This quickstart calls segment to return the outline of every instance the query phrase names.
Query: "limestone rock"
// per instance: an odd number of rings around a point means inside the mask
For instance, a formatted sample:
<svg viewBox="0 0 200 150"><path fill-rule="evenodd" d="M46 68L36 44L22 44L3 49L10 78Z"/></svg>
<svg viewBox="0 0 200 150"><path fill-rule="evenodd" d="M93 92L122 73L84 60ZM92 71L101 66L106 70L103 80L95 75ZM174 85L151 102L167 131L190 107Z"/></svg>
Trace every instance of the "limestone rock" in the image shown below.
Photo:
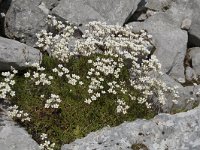
<svg viewBox="0 0 200 150"><path fill-rule="evenodd" d="M44 3L46 7L50 10L51 10L56 7L59 3L60 0L41 0L41 3Z"/></svg>
<svg viewBox="0 0 200 150"><path fill-rule="evenodd" d="M147 30L149 34L153 35L154 44L157 50L153 53L156 55L160 62L162 66L162 70L163 72L168 74L174 78L174 79L179 80L179 78L184 79L185 79L184 70L184 65L183 67L187 46L187 38L188 40L187 32L182 30L174 25L173 24L173 18L165 13L159 13L152 16L143 22L139 23L135 22L129 24L133 26L133 30L136 32L143 29Z"/></svg>
<svg viewBox="0 0 200 150"><path fill-rule="evenodd" d="M197 80L197 76L194 70L190 67L186 67L186 80L188 81L192 81Z"/></svg>
<svg viewBox="0 0 200 150"><path fill-rule="evenodd" d="M147 2L145 6L146 7L152 10L161 11L162 11L169 8L172 2L172 0L147 0Z"/></svg>
<svg viewBox="0 0 200 150"><path fill-rule="evenodd" d="M0 149L3 150L39 150L39 146L31 137L24 129L16 124L13 120L8 117L6 112L5 111L1 111L3 112L0 112ZM1 103L0 106L1 107L2 107Z"/></svg>
<svg viewBox="0 0 200 150"><path fill-rule="evenodd" d="M172 101L174 100L173 94L171 92L166 94L167 99L166 103L162 108L164 112L171 112L175 110L188 110L192 109L192 108L195 104L196 103L200 103L200 98L196 95L198 88L198 86L187 86L185 87L183 86L168 75L166 74L165 74L159 78L169 87L177 87L177 90L179 97L176 102Z"/></svg>
<svg viewBox="0 0 200 150"><path fill-rule="evenodd" d="M132 150L131 146L136 143L141 143L145 145L151 150L157 150L161 149L162 150L166 149L173 150L181 150L185 149L190 150L199 150L200 144L200 134L199 136L200 128L199 126L200 122L200 107L196 107L198 108L185 112L179 113L174 115L164 114L160 114L151 120L138 120L131 122L126 122L116 127L111 128L109 127L104 128L96 132L91 133L82 139L78 139L71 143L63 146L61 150L89 150L93 149L100 150Z"/></svg>
<svg viewBox="0 0 200 150"><path fill-rule="evenodd" d="M199 16L200 12L200 1L196 0L193 3L193 8L192 23L189 31L190 39L189 38L191 45L192 43L195 47L196 46L200 47L200 29L199 31L200 25L200 20Z"/></svg>
<svg viewBox="0 0 200 150"><path fill-rule="evenodd" d="M42 59L42 55L39 50L35 49L17 41L12 40L1 37L0 38L0 71L5 71L10 70L11 65L12 66L17 69L21 69L26 66L25 63L28 62L32 63L36 62L37 63L41 63Z"/></svg>
<svg viewBox="0 0 200 150"><path fill-rule="evenodd" d="M181 1L181 2L178 0L173 2L172 1L170 9L166 11L166 14L171 17L173 21L173 25L177 26L179 29L183 24L183 23L187 21L190 25L190 21L189 21L190 19L192 23L193 6L194 5L187 0L183 1Z"/></svg>
<svg viewBox="0 0 200 150"><path fill-rule="evenodd" d="M183 20L181 27L181 29L185 30L189 30L192 22L191 19L186 18L186 19Z"/></svg>
<svg viewBox="0 0 200 150"><path fill-rule="evenodd" d="M49 14L49 10L45 4L45 3L42 2L38 7L47 15Z"/></svg>
<svg viewBox="0 0 200 150"><path fill-rule="evenodd" d="M200 10L200 1L198 0L192 0L194 1L188 0L178 0L174 1L172 6L170 10L168 11L173 12L174 19L175 17L177 21L178 20L182 21L187 18L191 20L192 23L191 24L190 28L188 32L189 32L189 44L191 44L195 46L200 46L200 30L199 32L200 22L199 16Z"/></svg>
<svg viewBox="0 0 200 150"><path fill-rule="evenodd" d="M74 1L68 0L61 0L58 6L53 9L53 14L78 25L83 25L91 21L97 21L106 22L109 24L114 24L118 23L122 25L125 21L128 16L136 10L138 5L141 0L133 0L135 1L129 0L122 0L124 1L118 0L100 0L102 1L96 0L84 0L86 1L78 0L72 0Z"/></svg>
<svg viewBox="0 0 200 150"><path fill-rule="evenodd" d="M9 9L6 14L5 19L4 27L5 29L5 35L10 38L18 40L27 44L27 45L34 46L35 43L37 39L35 35L35 34L39 32L46 27L46 22L47 14L45 14L43 10L40 8L39 7L41 3L41 0L16 0L11 2L11 5Z"/></svg>
<svg viewBox="0 0 200 150"><path fill-rule="evenodd" d="M189 52L190 50L189 55L192 62L192 67L197 75L198 76L200 76L200 47L193 47L195 48L191 48L190 47Z"/></svg>

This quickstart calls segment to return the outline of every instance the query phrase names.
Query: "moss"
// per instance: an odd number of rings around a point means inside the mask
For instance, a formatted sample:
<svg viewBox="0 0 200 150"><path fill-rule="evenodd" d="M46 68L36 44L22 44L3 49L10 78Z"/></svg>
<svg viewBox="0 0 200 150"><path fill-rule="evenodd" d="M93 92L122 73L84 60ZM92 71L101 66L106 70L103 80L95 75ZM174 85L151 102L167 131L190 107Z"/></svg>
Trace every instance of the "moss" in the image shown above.
<svg viewBox="0 0 200 150"><path fill-rule="evenodd" d="M48 75L53 75L54 79L50 86L34 86L31 80L23 77L23 72L19 73L15 78L16 82L14 89L16 92L16 97L11 100L13 104L17 104L21 109L30 114L31 122L21 123L39 144L41 142L39 136L43 133L47 133L48 137L51 142L55 142L57 146L55 149L60 149L60 146L64 144L69 143L76 139L84 136L91 132L102 128L108 125L112 126L116 126L126 121L132 121L138 118L144 118L148 119L153 117L156 113L149 109L147 109L145 105L139 104L135 101L130 101L126 95L119 95L117 96L122 97L126 100L130 107L127 114L123 115L116 112L116 107L117 105L115 101L116 97L110 94L103 95L98 101L93 102L89 105L84 102L84 100L88 95L87 91L87 87L89 83L85 77L87 73L87 71L90 67L88 63L87 64L88 59L96 59L97 55L89 57L89 58L81 56L79 58L75 57L70 59L69 63L63 65L69 69L70 73L74 73L79 75L85 84L83 86L77 85L78 86L73 86L67 83L65 78L59 78L56 74L52 74L52 69L56 67L60 62L46 55L45 55L43 59L42 66L46 67L45 73ZM59 109L45 109L44 107L45 101L39 97L42 94L49 95L52 93L59 95L62 100ZM128 81L129 74L128 69L124 68L119 78ZM139 93L133 90L127 83L128 92L136 95ZM107 77L106 81L112 80L112 77Z"/></svg>

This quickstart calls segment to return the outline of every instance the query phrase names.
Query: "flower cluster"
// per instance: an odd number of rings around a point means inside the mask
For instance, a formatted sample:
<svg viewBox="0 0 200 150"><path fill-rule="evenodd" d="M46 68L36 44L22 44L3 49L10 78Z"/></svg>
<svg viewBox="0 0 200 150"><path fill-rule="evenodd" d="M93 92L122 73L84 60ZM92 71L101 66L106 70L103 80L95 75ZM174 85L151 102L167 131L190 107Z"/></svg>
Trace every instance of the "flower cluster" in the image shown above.
<svg viewBox="0 0 200 150"><path fill-rule="evenodd" d="M60 95L51 94L49 98L50 99L47 99L45 104L45 108L58 108L61 101L60 97L58 96ZM44 98L44 95L41 95L41 98Z"/></svg>
<svg viewBox="0 0 200 150"><path fill-rule="evenodd" d="M9 107L8 115L13 118L13 117L17 117L16 118L21 120L22 122L26 121L30 121L31 118L30 118L28 113L24 113L24 111L22 110L18 110L19 107L16 105Z"/></svg>
<svg viewBox="0 0 200 150"><path fill-rule="evenodd" d="M40 136L40 137L43 142L43 143L39 145L39 148L42 150L54 150L55 144L56 143L52 143L48 140L46 139L48 138L47 135L48 134L42 133Z"/></svg>
<svg viewBox="0 0 200 150"><path fill-rule="evenodd" d="M123 27L118 25L109 25L97 21L91 22L87 25L88 30L85 30L84 34L81 39L76 39L73 51L69 49L69 42L72 38L73 33L76 27L71 27L71 25L66 25L55 19L55 17L49 16L49 23L57 32L55 35L50 32L44 31L40 34L37 35L38 39L38 45L42 50L46 50L50 49L52 55L56 58L64 63L68 62L71 56L78 55L86 56L97 55L102 55L103 57L97 57L96 60L89 59L87 63L93 66L88 71L86 78L91 81L90 82L88 89L89 98L85 98L85 102L89 104L93 101L95 101L104 94L112 94L116 95L120 92L127 94L128 83L139 93L137 97L129 93L129 97L132 101L137 99L138 103L145 104L149 109L153 104L158 103L162 105L166 104L167 97L166 93L173 93L174 95L172 98L174 102L178 96L178 92L173 92L175 89L168 87L158 78L162 74L161 69L161 65L155 55L152 55L154 48L152 41L152 37L144 29L137 33L132 32L132 26L127 26ZM79 75L70 75L69 70L61 65L54 69L53 72L57 72L59 77L65 75L68 79L68 83L74 85L78 83L79 79ZM119 81L122 67L128 67L130 75L129 83L124 81ZM108 76L112 76L112 81L110 82L106 81ZM122 103L118 103L120 108ZM79 82L80 85L84 83ZM119 96L117 99L121 99Z"/></svg>
<svg viewBox="0 0 200 150"><path fill-rule="evenodd" d="M8 97L9 96L14 97L15 95L15 91L13 91L11 87L15 84L15 80L13 79L15 75L18 71L16 70L12 67L11 68L11 72L7 71L9 72L2 72L1 76L2 75L4 77L5 77L3 81L1 82L0 83L0 98L3 98L4 99Z"/></svg>
<svg viewBox="0 0 200 150"><path fill-rule="evenodd" d="M157 96L157 102L163 105L166 103L166 97L165 92L171 92L169 88L157 77L162 75L161 69L161 65L155 55L150 55L153 46L151 40L151 35L146 34L146 31L142 30L137 34L132 32L132 27L126 26L126 27L107 25L104 23L96 22L92 22L88 24L89 30L86 30L85 35L82 37L86 40L77 41L75 49L78 53L83 55L88 56L95 53L99 53L103 54L107 56L115 57L121 59L121 62L128 60L131 66L129 70L131 75L130 80L131 85L142 94L136 99L140 103L145 103L148 108L150 109L152 101L149 102L152 96ZM115 67L114 65L107 67L104 63L100 62L101 63L93 62L94 65L98 65L99 70L106 72L105 75L110 73L115 75L115 78L118 78L120 70L124 65L123 63L119 64L118 68L114 73L113 71ZM112 87L115 87L112 85L110 89L109 88L109 93L113 93L116 94L116 91ZM87 73L92 76L92 72L96 71L94 69ZM91 102L88 98L85 102ZM96 72L97 76L100 73ZM92 61L89 62L92 63Z"/></svg>
<svg viewBox="0 0 200 150"><path fill-rule="evenodd" d="M26 72L24 75L25 78L29 78L29 76L31 80L34 81L35 85L41 85L39 84L44 85L50 85L51 83L52 78L53 80L53 76L48 76L44 73L41 72L45 70L45 69L46 68L42 67L37 63L33 63L32 66L32 67L36 68L36 71L30 72Z"/></svg>
<svg viewBox="0 0 200 150"><path fill-rule="evenodd" d="M47 32L46 30L42 30L41 33L36 34L36 35L38 39L38 42L35 44L44 51L46 51L52 55L54 57L62 61L68 62L70 56L74 55L74 53L70 51L68 45L71 39L75 29L77 29L77 27L73 27L70 25L64 25L67 24L69 23L67 22L64 24L60 21L58 21L53 17L49 15L48 18L48 24L52 27L54 27L56 31L53 31L58 33L56 34L51 33L53 32Z"/></svg>
<svg viewBox="0 0 200 150"><path fill-rule="evenodd" d="M121 72L121 69L125 66L122 58L120 58L116 53L115 56L106 58L100 57L98 57L94 60L89 59L88 62L92 67L89 70L87 74L87 79L90 79L90 83L88 87L88 93L90 96L90 98L86 98L85 101L86 103L90 104L91 102L96 100L101 97L102 94L112 94L116 95L118 92L116 91L119 91L125 94L127 89L123 88L123 82L119 83L116 81L119 77ZM112 78L112 82L107 82L108 78Z"/></svg>
<svg viewBox="0 0 200 150"><path fill-rule="evenodd" d="M69 84L74 85L78 85L76 84L83 85L83 83L84 82L80 81L80 76L79 76L75 74L70 74L68 69L61 64L60 65L59 63L58 68L55 68L51 70L56 73L58 73L56 74L60 77L65 76L67 79Z"/></svg>
<svg viewBox="0 0 200 150"><path fill-rule="evenodd" d="M121 113L122 112L124 114L126 114L128 109L129 109L129 107L125 102L125 101L118 99L117 102L118 104L117 109L117 113Z"/></svg>

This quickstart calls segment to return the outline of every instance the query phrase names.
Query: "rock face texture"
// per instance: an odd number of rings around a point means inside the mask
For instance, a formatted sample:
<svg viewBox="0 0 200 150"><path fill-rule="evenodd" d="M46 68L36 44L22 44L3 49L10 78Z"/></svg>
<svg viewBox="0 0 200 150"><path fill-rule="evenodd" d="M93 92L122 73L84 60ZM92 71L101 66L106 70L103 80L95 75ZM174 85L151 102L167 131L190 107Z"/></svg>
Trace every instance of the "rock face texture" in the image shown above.
<svg viewBox="0 0 200 150"><path fill-rule="evenodd" d="M180 113L175 115L164 114L160 114L153 119L148 121L149 120L137 120L133 122L128 122L124 123L117 127L111 128L107 127L99 131L91 133L87 136L85 138L76 140L70 144L67 144L62 147L62 150L89 150L93 149L100 150L132 150L132 145L141 143L145 145L150 150L163 150L167 149L172 150L199 150L200 144L200 134L199 136L200 128L200 107L195 109L187 112Z"/></svg>
<svg viewBox="0 0 200 150"><path fill-rule="evenodd" d="M170 7L170 6L172 2L172 0L147 0L146 3L145 7L147 7L149 9L157 11L163 11L169 7Z"/></svg>
<svg viewBox="0 0 200 150"><path fill-rule="evenodd" d="M194 70L197 76L200 76L200 47L195 47L190 49L189 50L189 56L192 63L192 65L191 63L192 67Z"/></svg>
<svg viewBox="0 0 200 150"><path fill-rule="evenodd" d="M39 150L39 146L31 137L24 129L19 126L9 118L5 112L5 111L0 112L0 149L3 150ZM1 109L3 107L0 107L0 111Z"/></svg>
<svg viewBox="0 0 200 150"><path fill-rule="evenodd" d="M26 67L25 63L28 62L32 63L31 64L35 62L37 63L41 63L42 59L42 55L39 51L39 50L33 48L19 42L12 40L0 37L0 71L5 71L10 70L11 65L12 66L17 69L21 69L24 67Z"/></svg>
<svg viewBox="0 0 200 150"><path fill-rule="evenodd" d="M5 19L4 25L5 27L5 35L10 38L12 39L16 39L29 45L34 46L32 45L36 42L36 38L35 34L39 32L40 30L45 28L46 24L45 18L46 19L47 18L47 14L44 13L44 12L39 6L41 2L41 0L29 0L31 1L23 0L16 0L11 2L11 5L9 9L6 14Z"/></svg>
<svg viewBox="0 0 200 150"><path fill-rule="evenodd" d="M61 0L61 1L58 6L53 9L53 14L54 14L69 21L78 25L85 24L91 21L99 21L106 22L109 24L114 24L118 23L122 25L125 21L127 17L137 9L137 7L141 0L133 0L135 1L129 0L123 0L125 1L117 0L105 0L101 1L97 0L84 0L86 1L78 0L72 0L74 1L66 0Z"/></svg>

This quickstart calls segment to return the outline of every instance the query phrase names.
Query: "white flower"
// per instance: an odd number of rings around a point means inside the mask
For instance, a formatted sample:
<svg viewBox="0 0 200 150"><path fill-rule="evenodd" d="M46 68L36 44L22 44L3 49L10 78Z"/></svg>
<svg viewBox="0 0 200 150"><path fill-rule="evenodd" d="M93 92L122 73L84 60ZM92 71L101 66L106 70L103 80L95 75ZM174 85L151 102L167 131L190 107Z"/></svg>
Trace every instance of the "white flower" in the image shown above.
<svg viewBox="0 0 200 150"><path fill-rule="evenodd" d="M14 85L15 83L14 79L13 81L12 79L10 82L10 85Z"/></svg>
<svg viewBox="0 0 200 150"><path fill-rule="evenodd" d="M83 82L81 81L79 81L79 85L83 85Z"/></svg>
<svg viewBox="0 0 200 150"><path fill-rule="evenodd" d="M89 94L93 93L93 90L89 89L88 92Z"/></svg>
<svg viewBox="0 0 200 150"><path fill-rule="evenodd" d="M64 73L62 72L58 72L58 76L61 77L62 77Z"/></svg>
<svg viewBox="0 0 200 150"><path fill-rule="evenodd" d="M34 78L38 78L39 77L39 73L34 72L33 76Z"/></svg>
<svg viewBox="0 0 200 150"><path fill-rule="evenodd" d="M96 96L92 95L91 98L91 100L95 101L97 99Z"/></svg>
<svg viewBox="0 0 200 150"><path fill-rule="evenodd" d="M96 93L96 97L100 97L100 93Z"/></svg>
<svg viewBox="0 0 200 150"><path fill-rule="evenodd" d="M51 70L54 72L58 72L57 68L55 68Z"/></svg>
<svg viewBox="0 0 200 150"><path fill-rule="evenodd" d="M95 75L98 76L101 74L99 72L95 72Z"/></svg>
<svg viewBox="0 0 200 150"><path fill-rule="evenodd" d="M15 91L11 91L10 93L11 97L14 97L15 95Z"/></svg>
<svg viewBox="0 0 200 150"><path fill-rule="evenodd" d="M35 85L39 85L40 83L40 81L36 81L35 84Z"/></svg>
<svg viewBox="0 0 200 150"><path fill-rule="evenodd" d="M88 72L88 75L91 76L92 74L92 72Z"/></svg>
<svg viewBox="0 0 200 150"><path fill-rule="evenodd" d="M45 108L49 108L51 106L49 104L45 104Z"/></svg>
<svg viewBox="0 0 200 150"><path fill-rule="evenodd" d="M51 80L53 80L53 76L51 76L47 77Z"/></svg>
<svg viewBox="0 0 200 150"><path fill-rule="evenodd" d="M88 62L90 65L93 61L92 60L88 60Z"/></svg>
<svg viewBox="0 0 200 150"><path fill-rule="evenodd" d="M42 140L47 139L47 134L43 133L40 135L40 136Z"/></svg>
<svg viewBox="0 0 200 150"><path fill-rule="evenodd" d="M56 109L59 108L59 104L61 101L60 97L58 96L60 95L51 94L51 97L50 95L49 99L46 100L46 103L44 107L47 108L51 108L49 107L54 108ZM42 97L44 96L42 95L41 95Z"/></svg>
<svg viewBox="0 0 200 150"><path fill-rule="evenodd" d="M102 95L103 94L107 93L105 91L101 91Z"/></svg>
<svg viewBox="0 0 200 150"><path fill-rule="evenodd" d="M30 73L28 72L24 74L25 78L26 78L30 77Z"/></svg>
<svg viewBox="0 0 200 150"><path fill-rule="evenodd" d="M92 102L91 99L86 99L84 102L88 104L90 104Z"/></svg>

